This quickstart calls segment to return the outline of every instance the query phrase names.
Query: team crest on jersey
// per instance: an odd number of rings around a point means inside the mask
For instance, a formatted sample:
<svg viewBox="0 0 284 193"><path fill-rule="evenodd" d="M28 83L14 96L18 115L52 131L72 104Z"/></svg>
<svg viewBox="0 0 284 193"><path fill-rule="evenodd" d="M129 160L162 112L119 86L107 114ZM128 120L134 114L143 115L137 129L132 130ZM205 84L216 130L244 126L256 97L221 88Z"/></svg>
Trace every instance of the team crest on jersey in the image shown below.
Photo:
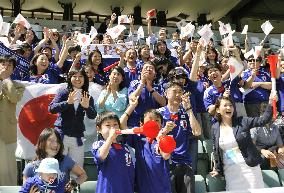
<svg viewBox="0 0 284 193"><path fill-rule="evenodd" d="M125 153L126 166L131 166L132 160L130 153Z"/></svg>
<svg viewBox="0 0 284 193"><path fill-rule="evenodd" d="M187 122L186 120L181 120L180 123L180 125L184 130L187 129L187 125L188 127Z"/></svg>

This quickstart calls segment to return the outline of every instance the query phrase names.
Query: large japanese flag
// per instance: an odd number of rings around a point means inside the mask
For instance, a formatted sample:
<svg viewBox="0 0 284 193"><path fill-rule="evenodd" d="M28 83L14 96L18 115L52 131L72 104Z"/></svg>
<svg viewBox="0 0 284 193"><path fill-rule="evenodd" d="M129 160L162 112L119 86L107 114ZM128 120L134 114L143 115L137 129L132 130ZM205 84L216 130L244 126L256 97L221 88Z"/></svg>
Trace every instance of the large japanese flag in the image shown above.
<svg viewBox="0 0 284 193"><path fill-rule="evenodd" d="M244 67L240 62L233 57L230 57L228 61L228 63L230 67L230 77L231 81L241 73Z"/></svg>
<svg viewBox="0 0 284 193"><path fill-rule="evenodd" d="M53 128L54 121L56 120L57 116L48 112L48 106L54 97L58 89L67 85L61 84L56 85L40 84L35 84L27 86L24 92L22 99L17 103L16 112L16 116L18 120L17 129L17 143L16 156L20 158L27 159L33 159L35 155L35 145L37 142L38 137L42 130L46 128Z"/></svg>
<svg viewBox="0 0 284 193"><path fill-rule="evenodd" d="M22 99L17 103L16 112L16 116L18 120L17 127L17 142L16 157L24 159L33 159L35 155L35 146L37 142L38 137L44 128L54 128L54 122L58 116L56 114L52 114L48 112L48 106L53 99L59 89L64 88L68 85L66 83L60 84L37 84L25 83L26 87ZM92 121L87 118L85 118L84 122L86 131L85 134L86 139L88 139L90 144L93 140L95 135L95 130L94 121ZM89 89L90 94L96 102L100 92L103 88L101 86L94 83L95 84L90 84ZM86 151L90 151L89 145L85 144L86 148Z"/></svg>

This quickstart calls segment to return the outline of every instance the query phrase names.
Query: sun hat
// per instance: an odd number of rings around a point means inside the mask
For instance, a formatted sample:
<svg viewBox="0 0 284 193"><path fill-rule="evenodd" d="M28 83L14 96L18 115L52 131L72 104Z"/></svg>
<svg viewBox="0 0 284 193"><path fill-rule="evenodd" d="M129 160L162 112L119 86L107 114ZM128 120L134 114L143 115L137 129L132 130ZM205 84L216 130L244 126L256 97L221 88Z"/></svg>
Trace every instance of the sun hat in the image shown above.
<svg viewBox="0 0 284 193"><path fill-rule="evenodd" d="M39 166L35 171L37 172L44 173L53 173L57 174L60 173L59 164L57 159L53 158L46 158L42 160Z"/></svg>

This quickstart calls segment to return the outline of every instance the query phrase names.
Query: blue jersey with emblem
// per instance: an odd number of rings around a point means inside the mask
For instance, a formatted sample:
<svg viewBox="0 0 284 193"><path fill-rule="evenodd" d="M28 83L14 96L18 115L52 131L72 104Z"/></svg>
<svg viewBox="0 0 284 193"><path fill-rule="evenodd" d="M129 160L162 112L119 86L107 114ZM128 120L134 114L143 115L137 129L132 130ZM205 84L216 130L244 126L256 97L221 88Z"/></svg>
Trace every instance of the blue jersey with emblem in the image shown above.
<svg viewBox="0 0 284 193"><path fill-rule="evenodd" d="M253 90L249 93L244 96L244 102L247 103L259 103L263 102L268 101L270 93L270 92L271 91L266 89L259 87ZM271 80L270 75L266 72L260 69L255 77L253 82L271 82ZM246 81L251 75L251 69L248 69L243 72L243 79Z"/></svg>
<svg viewBox="0 0 284 193"><path fill-rule="evenodd" d="M135 127L140 125L140 117L149 109L155 109L160 107L159 103L155 100L151 93L147 90L146 86L145 85L138 100L138 104L133 112L130 116L128 122L128 126L131 127ZM133 92L136 90L140 83L140 80L135 80L133 81L132 81L129 88L128 89L128 96ZM161 95L163 96L163 89L161 85L155 84L153 82L153 89Z"/></svg>
<svg viewBox="0 0 284 193"><path fill-rule="evenodd" d="M49 184L45 182L37 175L35 176L27 179L27 180L19 192L20 193L29 193L33 185L35 185L38 189L37 193L38 192L43 193L64 193L65 191L65 184L61 182L56 179L55 180L52 184Z"/></svg>
<svg viewBox="0 0 284 193"><path fill-rule="evenodd" d="M190 136L192 136L192 130L190 126L189 117L188 115L182 107L180 107L178 113L174 113L176 114L170 112L167 106L166 106L159 109L158 110L161 114L163 117L163 126L165 126L166 122L169 121L174 121L177 126L167 135L172 135L176 141L176 148L172 154L171 159L173 163L178 164L187 164L191 165L191 156L189 150L189 144Z"/></svg>
<svg viewBox="0 0 284 193"><path fill-rule="evenodd" d="M138 135L129 135L127 141L128 144L135 149L135 156L136 160L135 165L135 172L136 176L135 176L138 192L145 193L171 193L171 187L169 169L169 164L168 160L164 160L162 156L157 152L158 145L156 140L152 141L154 142L150 144L146 138Z"/></svg>
<svg viewBox="0 0 284 193"><path fill-rule="evenodd" d="M129 149L126 145L116 144L112 144L111 149L110 147L109 153L105 160L101 160L99 157L99 148L106 142L103 140L99 140L94 143L92 148L92 152L94 156L94 160L98 168L98 178L97 183L96 192L101 193L134 193L134 168Z"/></svg>
<svg viewBox="0 0 284 193"><path fill-rule="evenodd" d="M131 82L131 81L135 80L139 80L138 79L140 75L140 71L137 67L134 69L130 69L126 66L124 69L125 76L124 81L126 87L129 87Z"/></svg>

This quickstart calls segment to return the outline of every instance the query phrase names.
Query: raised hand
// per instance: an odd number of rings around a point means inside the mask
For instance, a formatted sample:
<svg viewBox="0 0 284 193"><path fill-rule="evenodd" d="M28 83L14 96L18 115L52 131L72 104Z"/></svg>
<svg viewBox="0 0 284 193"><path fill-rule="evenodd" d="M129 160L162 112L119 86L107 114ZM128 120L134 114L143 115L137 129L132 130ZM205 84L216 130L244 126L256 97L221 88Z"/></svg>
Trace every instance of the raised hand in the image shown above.
<svg viewBox="0 0 284 193"><path fill-rule="evenodd" d="M129 105L132 106L136 107L138 103L139 96L135 97L137 96L132 96L134 97L129 97Z"/></svg>
<svg viewBox="0 0 284 193"><path fill-rule="evenodd" d="M185 92L187 93L183 94L181 98L182 98L182 104L184 109L190 109L191 108L191 104L189 98L190 93L189 92Z"/></svg>
<svg viewBox="0 0 284 193"><path fill-rule="evenodd" d="M76 97L76 95L78 91L73 91L69 93L67 101L68 104L74 104L76 100L78 100Z"/></svg>
<svg viewBox="0 0 284 193"><path fill-rule="evenodd" d="M82 107L86 109L87 108L89 107L89 104L91 96L90 96L87 94L89 93L84 91L82 95L81 102L80 103Z"/></svg>
<svg viewBox="0 0 284 193"><path fill-rule="evenodd" d="M34 184L31 188L29 192L30 193L40 193L40 191L39 191L37 186Z"/></svg>

